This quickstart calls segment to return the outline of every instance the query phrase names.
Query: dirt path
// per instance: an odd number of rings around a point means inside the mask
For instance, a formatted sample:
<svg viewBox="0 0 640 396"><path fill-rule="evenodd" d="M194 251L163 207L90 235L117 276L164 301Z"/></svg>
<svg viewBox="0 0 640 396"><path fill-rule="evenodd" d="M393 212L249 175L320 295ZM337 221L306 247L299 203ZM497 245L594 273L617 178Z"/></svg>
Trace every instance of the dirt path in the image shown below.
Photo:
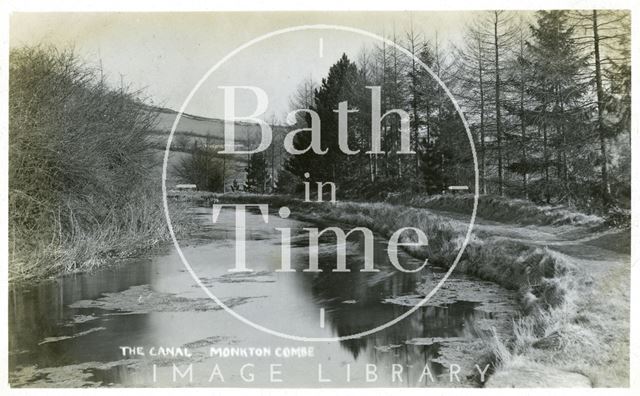
<svg viewBox="0 0 640 396"><path fill-rule="evenodd" d="M550 339L557 336L559 340L552 348L524 348L515 356L511 356L488 382L487 386L499 387L524 386L572 386L617 387L629 385L629 315L630 293L630 254L619 247L627 245L630 236L628 231L612 230L596 231L570 226L522 226L477 219L474 231L484 239L492 238L511 241L546 249L569 264L572 270L570 275L564 275L560 282L569 282L567 301L562 307L549 314L547 334ZM438 211L437 214L462 221L465 217L458 214Z"/></svg>

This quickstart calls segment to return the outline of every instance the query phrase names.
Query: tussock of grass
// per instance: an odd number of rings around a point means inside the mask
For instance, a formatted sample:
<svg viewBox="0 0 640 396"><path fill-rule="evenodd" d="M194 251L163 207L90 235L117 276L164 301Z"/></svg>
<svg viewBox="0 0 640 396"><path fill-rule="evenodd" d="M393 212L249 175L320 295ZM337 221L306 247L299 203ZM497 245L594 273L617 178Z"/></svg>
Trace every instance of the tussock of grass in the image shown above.
<svg viewBox="0 0 640 396"><path fill-rule="evenodd" d="M492 349L496 351L497 371L502 374L491 385L502 386L516 378L531 367L539 366L559 377L573 376L579 382L578 375L584 377L590 386L629 386L628 339L628 301L624 301L624 293L606 293L593 287L597 282L585 269L577 266L571 258L549 250L546 254L554 261L556 269L554 278L545 280L561 293L561 297L553 304L539 304L535 311L514 321L514 337L508 341L494 339ZM628 287L628 271L620 269L615 282L615 288ZM541 385L548 386L563 386L548 377Z"/></svg>
<svg viewBox="0 0 640 396"><path fill-rule="evenodd" d="M48 242L30 243L28 249L13 250L9 270L9 281L37 280L63 273L91 271L120 259L137 255L170 238L164 218L160 192L154 189L145 194L141 193L138 199L126 203L121 207L110 209L107 215L88 224L74 221L71 229ZM184 216L177 215L173 225L177 233L190 225L185 221L180 221ZM172 214L186 211L186 205L173 203Z"/></svg>

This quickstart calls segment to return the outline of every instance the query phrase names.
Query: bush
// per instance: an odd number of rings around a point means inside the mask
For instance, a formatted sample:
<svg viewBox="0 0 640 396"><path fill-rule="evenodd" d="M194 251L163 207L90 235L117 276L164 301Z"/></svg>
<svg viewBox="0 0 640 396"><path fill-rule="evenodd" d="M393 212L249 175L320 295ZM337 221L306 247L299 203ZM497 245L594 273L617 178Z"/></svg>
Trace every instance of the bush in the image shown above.
<svg viewBox="0 0 640 396"><path fill-rule="evenodd" d="M116 89L108 87L100 72L84 66L71 51L60 51L51 47L25 47L10 51L9 120L9 216L10 238L10 278L21 278L46 274L61 265L50 259L66 249L86 250L86 244L99 234L129 239L128 231L138 232L145 228L138 224L142 216L131 216L132 212L123 210L133 204L154 209L147 216L160 210L158 193L150 194L149 169L152 164L148 135L155 122L155 116L137 96L123 87ZM83 268L83 257L90 257L94 252L62 266L68 269ZM165 232L159 225L146 229L146 233ZM120 233L108 232L103 228L110 228Z"/></svg>
<svg viewBox="0 0 640 396"><path fill-rule="evenodd" d="M227 168L223 158L220 158L218 153L220 149L212 144L208 135L206 142L201 145L194 141L188 156L183 156L174 167L174 171L178 178L184 182L197 185L198 190L214 192L223 191L224 187Z"/></svg>

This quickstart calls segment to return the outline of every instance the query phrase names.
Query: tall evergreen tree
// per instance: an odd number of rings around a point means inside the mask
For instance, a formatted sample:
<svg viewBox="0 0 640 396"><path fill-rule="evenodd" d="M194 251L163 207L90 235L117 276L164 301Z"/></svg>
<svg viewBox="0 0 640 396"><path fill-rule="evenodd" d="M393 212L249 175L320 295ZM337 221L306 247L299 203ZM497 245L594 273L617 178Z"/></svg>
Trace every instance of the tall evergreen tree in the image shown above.
<svg viewBox="0 0 640 396"><path fill-rule="evenodd" d="M582 154L582 150L590 139L588 116L584 104L584 97L589 86L582 76L586 65L586 56L575 43L573 27L570 22L568 12L560 10L538 11L536 24L531 26L532 39L527 46L529 53L532 82L528 91L537 104L532 116L537 118L536 123L541 126L542 132L544 179L544 195L547 202L551 201L551 192L555 190L561 192L559 199L570 200L574 198L572 187L576 175L571 168L570 158L575 159ZM551 186L550 168L554 168L559 182L555 186ZM555 150L555 158L550 157Z"/></svg>
<svg viewBox="0 0 640 396"><path fill-rule="evenodd" d="M267 192L267 184L269 177L269 166L265 154L262 152L251 154L246 170L247 176L245 184L245 191L263 193Z"/></svg>
<svg viewBox="0 0 640 396"><path fill-rule="evenodd" d="M312 108L318 115L321 122L321 148L328 151L322 155L314 153L311 149L303 154L290 156L286 166L287 170L301 178L307 173L311 174L308 180L325 182L330 181L337 183L338 187L354 175L355 168L349 168L348 164L364 156L361 149L360 155L354 156L347 155L340 150L338 136L338 115L336 111L340 102L347 101L349 110L361 108L367 91L363 84L355 63L351 62L344 53L341 58L331 67L327 77L323 79L321 85L316 91ZM361 116L357 113L350 113L348 119L348 138L349 148L358 149L359 136L364 132L361 128ZM303 150L310 146L311 140L311 131L304 131L296 134L294 141L294 147L299 150Z"/></svg>

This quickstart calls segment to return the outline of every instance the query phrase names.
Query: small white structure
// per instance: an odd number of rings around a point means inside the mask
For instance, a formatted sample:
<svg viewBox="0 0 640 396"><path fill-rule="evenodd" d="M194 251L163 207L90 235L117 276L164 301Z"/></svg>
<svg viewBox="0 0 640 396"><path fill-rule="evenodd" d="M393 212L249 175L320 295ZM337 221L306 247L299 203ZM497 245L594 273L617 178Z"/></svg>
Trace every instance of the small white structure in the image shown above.
<svg viewBox="0 0 640 396"><path fill-rule="evenodd" d="M448 189L450 193L462 193L469 190L469 187L465 185L466 186L460 185L454 185L452 186L448 186L447 190Z"/></svg>
<svg viewBox="0 0 640 396"><path fill-rule="evenodd" d="M197 186L194 184L178 184L175 186L175 190L180 191L195 191L197 190Z"/></svg>

